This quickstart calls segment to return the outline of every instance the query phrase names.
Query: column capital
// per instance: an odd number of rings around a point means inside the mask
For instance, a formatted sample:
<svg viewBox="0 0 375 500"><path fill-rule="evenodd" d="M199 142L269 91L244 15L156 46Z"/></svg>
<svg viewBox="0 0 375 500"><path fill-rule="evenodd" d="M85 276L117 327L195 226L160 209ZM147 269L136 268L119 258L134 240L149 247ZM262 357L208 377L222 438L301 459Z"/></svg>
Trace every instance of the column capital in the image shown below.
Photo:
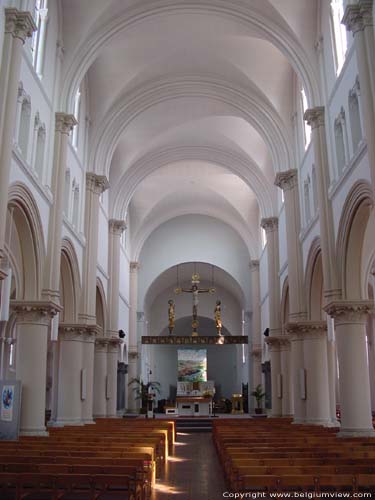
<svg viewBox="0 0 375 500"><path fill-rule="evenodd" d="M117 235L120 235L126 230L127 226L125 221L124 220L110 219L109 222L109 229L110 233Z"/></svg>
<svg viewBox="0 0 375 500"><path fill-rule="evenodd" d="M133 361L133 362L137 360L139 356L139 353L137 351L131 350L133 351L129 351L128 356L129 360Z"/></svg>
<svg viewBox="0 0 375 500"><path fill-rule="evenodd" d="M254 344L251 351L252 356L256 358L260 358L262 354L262 348L260 344Z"/></svg>
<svg viewBox="0 0 375 500"><path fill-rule="evenodd" d="M103 175L99 175L95 173L91 172L87 172L86 175L86 188L96 194L100 195L110 187L109 184L107 177Z"/></svg>
<svg viewBox="0 0 375 500"><path fill-rule="evenodd" d="M254 271L259 271L259 264L260 266L259 260L252 260L254 259L250 260L249 266L251 271L256 272Z"/></svg>
<svg viewBox="0 0 375 500"><path fill-rule="evenodd" d="M107 352L109 341L110 340L104 337L97 337L95 340L95 352L106 353L108 353Z"/></svg>
<svg viewBox="0 0 375 500"><path fill-rule="evenodd" d="M339 301L335 301L328 304L324 307L324 309L328 315L334 318L336 324L345 323L363 323L366 321L367 315L373 311L374 307L374 302L367 300L343 300Z"/></svg>
<svg viewBox="0 0 375 500"><path fill-rule="evenodd" d="M291 169L286 171L278 172L275 178L274 184L278 187L282 189L284 191L290 190L297 186L298 184L298 173L297 169Z"/></svg>
<svg viewBox="0 0 375 500"><path fill-rule="evenodd" d="M266 218L262 218L261 221L260 225L266 232L267 233L276 231L278 228L278 218L276 217L270 217Z"/></svg>
<svg viewBox="0 0 375 500"><path fill-rule="evenodd" d="M11 300L10 304L12 311L17 314L17 323L36 323L45 324L49 325L52 318L58 313L62 311L62 307L58 304L48 301L19 301Z"/></svg>
<svg viewBox="0 0 375 500"><path fill-rule="evenodd" d="M61 323L59 326L59 338L61 335L61 340L68 341L83 341L83 336L87 331L87 326L80 324L67 324Z"/></svg>
<svg viewBox="0 0 375 500"><path fill-rule="evenodd" d="M73 129L76 124L77 126L77 121L73 114L69 114L61 112L56 112L55 115L55 131L60 133L63 134L69 135L70 133Z"/></svg>
<svg viewBox="0 0 375 500"><path fill-rule="evenodd" d="M372 5L372 0L361 0L356 4L351 4L347 5L343 18L341 22L346 26L347 30L352 32L354 36L357 32L362 31L368 26L373 26Z"/></svg>
<svg viewBox="0 0 375 500"><path fill-rule="evenodd" d="M288 323L285 328L290 336L290 341L296 341L300 340L321 338L322 336L326 335L327 329L327 323L324 321L300 321L298 322Z"/></svg>
<svg viewBox="0 0 375 500"><path fill-rule="evenodd" d="M319 107L310 108L305 111L304 115L304 119L307 123L312 129L317 128L321 126L324 126L325 122L325 110L324 106L317 106Z"/></svg>
<svg viewBox="0 0 375 500"><path fill-rule="evenodd" d="M130 263L130 272L133 273L138 273L136 272L140 269L140 265L139 262L133 261L131 262Z"/></svg>
<svg viewBox="0 0 375 500"><path fill-rule="evenodd" d="M120 344L122 344L122 341L118 338L109 338L108 341L108 348L107 346L108 352L109 354L113 353L118 353Z"/></svg>
<svg viewBox="0 0 375 500"><path fill-rule="evenodd" d="M15 38L19 38L24 44L26 39L32 36L33 32L37 30L37 27L32 16L30 12L26 11L20 11L14 8L5 8L5 33L11 34Z"/></svg>
<svg viewBox="0 0 375 500"><path fill-rule="evenodd" d="M266 338L265 341L269 348L269 351L272 352L280 351L280 336L273 336L275 337L270 336Z"/></svg>

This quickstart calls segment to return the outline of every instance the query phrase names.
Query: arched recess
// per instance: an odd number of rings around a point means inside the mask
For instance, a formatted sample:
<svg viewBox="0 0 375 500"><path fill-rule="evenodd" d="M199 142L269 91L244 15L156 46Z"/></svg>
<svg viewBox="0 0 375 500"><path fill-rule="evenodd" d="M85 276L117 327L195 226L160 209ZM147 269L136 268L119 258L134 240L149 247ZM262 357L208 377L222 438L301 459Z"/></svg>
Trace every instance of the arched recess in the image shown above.
<svg viewBox="0 0 375 500"><path fill-rule="evenodd" d="M10 186L8 194L8 206L6 230L6 250L15 275L16 289L16 298L19 300L36 300L40 299L42 286L43 270L45 256L44 237L41 219L36 202L28 188L23 183L15 183Z"/></svg>
<svg viewBox="0 0 375 500"><path fill-rule="evenodd" d="M305 277L305 291L307 299L308 319L319 321L323 319L323 273L321 249L319 236L312 241L308 256Z"/></svg>
<svg viewBox="0 0 375 500"><path fill-rule="evenodd" d="M65 323L76 323L78 320L78 306L81 286L80 285L80 280L78 260L72 242L65 238L62 241L61 267L60 292L60 299L63 309L60 315L60 322Z"/></svg>
<svg viewBox="0 0 375 500"><path fill-rule="evenodd" d="M282 289L281 306L281 319L282 329L284 330L285 326L289 321L289 287L288 278L285 278Z"/></svg>
<svg viewBox="0 0 375 500"><path fill-rule="evenodd" d="M107 319L108 315L104 288L101 280L97 277L96 286L96 324L102 329L103 335L106 331L107 325Z"/></svg>
<svg viewBox="0 0 375 500"><path fill-rule="evenodd" d="M368 277L363 271L363 263L366 258L363 253L367 227L374 205L374 198L373 191L370 184L365 180L361 180L356 182L350 191L345 201L341 216L337 240L337 247L338 273L341 286L343 299L352 299L356 300L366 298L368 293L367 286L367 281Z"/></svg>

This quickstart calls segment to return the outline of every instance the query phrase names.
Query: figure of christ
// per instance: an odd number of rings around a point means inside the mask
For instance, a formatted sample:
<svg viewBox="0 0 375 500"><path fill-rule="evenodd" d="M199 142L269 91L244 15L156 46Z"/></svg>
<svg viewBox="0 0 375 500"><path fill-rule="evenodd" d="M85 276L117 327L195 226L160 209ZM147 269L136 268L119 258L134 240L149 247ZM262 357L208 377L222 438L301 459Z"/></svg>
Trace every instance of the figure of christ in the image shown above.
<svg viewBox="0 0 375 500"><path fill-rule="evenodd" d="M198 334L197 328L199 324L198 319L198 315L199 293L215 293L215 288L210 288L204 289L199 288L199 275L193 273L192 280L192 287L189 289L179 288L174 289L176 294L185 293L192 293L193 302L192 315L192 330L193 328L192 336L197 336Z"/></svg>

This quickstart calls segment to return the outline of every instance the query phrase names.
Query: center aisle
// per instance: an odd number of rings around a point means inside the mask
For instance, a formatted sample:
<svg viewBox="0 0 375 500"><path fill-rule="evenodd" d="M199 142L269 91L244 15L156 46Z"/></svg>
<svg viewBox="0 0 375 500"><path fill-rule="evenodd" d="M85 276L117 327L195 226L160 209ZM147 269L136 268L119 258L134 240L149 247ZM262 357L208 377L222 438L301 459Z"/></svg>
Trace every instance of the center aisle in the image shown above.
<svg viewBox="0 0 375 500"><path fill-rule="evenodd" d="M221 468L213 442L212 433L197 433L187 434L178 432L174 449L174 454L169 457L165 475L162 479L157 480L151 499L156 500L178 499L179 500L219 500L223 498L223 494L226 490L222 468Z"/></svg>

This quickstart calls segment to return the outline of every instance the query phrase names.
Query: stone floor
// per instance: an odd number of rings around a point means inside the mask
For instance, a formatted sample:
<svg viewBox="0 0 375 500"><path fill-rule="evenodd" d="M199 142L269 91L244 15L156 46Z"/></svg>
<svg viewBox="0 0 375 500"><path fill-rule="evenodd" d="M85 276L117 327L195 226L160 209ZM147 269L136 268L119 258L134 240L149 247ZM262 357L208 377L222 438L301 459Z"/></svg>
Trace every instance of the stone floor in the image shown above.
<svg viewBox="0 0 375 500"><path fill-rule="evenodd" d="M219 500L223 498L223 492L227 491L224 481L223 473L214 447L211 433L197 433L187 434L178 432L174 454L169 457L164 476L157 481L152 496L152 500Z"/></svg>

